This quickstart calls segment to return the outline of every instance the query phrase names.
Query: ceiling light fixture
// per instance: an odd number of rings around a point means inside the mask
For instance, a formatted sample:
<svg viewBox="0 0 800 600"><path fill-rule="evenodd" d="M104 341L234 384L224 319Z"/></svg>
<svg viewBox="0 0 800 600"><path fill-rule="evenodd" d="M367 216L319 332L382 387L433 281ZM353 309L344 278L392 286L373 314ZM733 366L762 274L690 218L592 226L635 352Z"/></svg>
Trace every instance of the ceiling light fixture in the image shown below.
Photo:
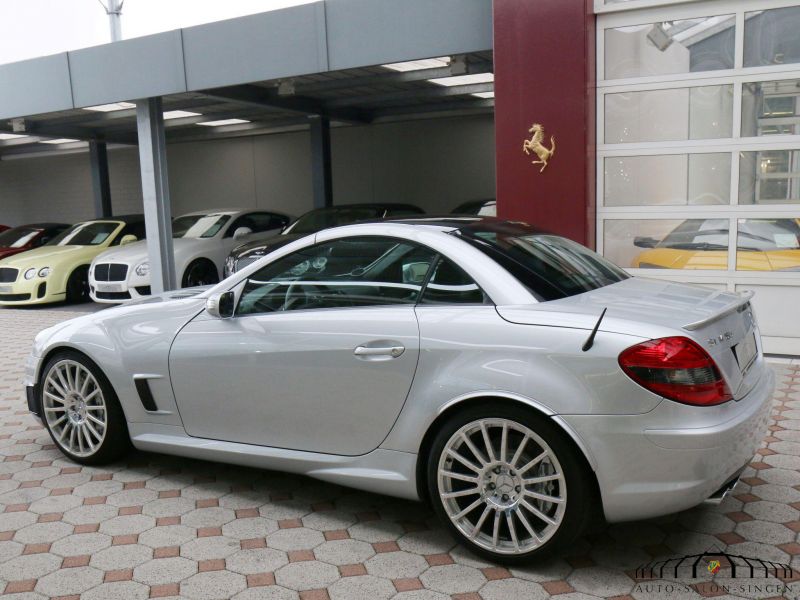
<svg viewBox="0 0 800 600"><path fill-rule="evenodd" d="M163 116L164 120L168 120L173 119L189 117L202 116L201 113L179 110L174 110L170 111L164 111Z"/></svg>
<svg viewBox="0 0 800 600"><path fill-rule="evenodd" d="M433 58L410 61L380 65L384 68L400 72L414 71L419 70L446 67L450 64L450 57L440 57L438 58Z"/></svg>
<svg viewBox="0 0 800 600"><path fill-rule="evenodd" d="M92 106L83 108L83 110L98 112L110 112L122 110L132 109L136 106L134 103L126 102L119 102L94 106Z"/></svg>
<svg viewBox="0 0 800 600"><path fill-rule="evenodd" d="M484 83L492 83L494 80L494 73L477 73L479 74L474 74L432 79L426 80L432 83L439 85L451 87L451 86L477 84Z"/></svg>
<svg viewBox="0 0 800 600"><path fill-rule="evenodd" d="M229 119L225 119L203 122L197 123L197 125L214 127L241 124L249 123L252 122L247 120L236 118L231 118Z"/></svg>
<svg viewBox="0 0 800 600"><path fill-rule="evenodd" d="M40 143L49 144L64 144L76 142L79 142L80 140L68 138L56 138L58 139L41 140Z"/></svg>
<svg viewBox="0 0 800 600"><path fill-rule="evenodd" d="M9 140L13 139L29 137L29 136L22 134L21 134L0 133L0 140Z"/></svg>

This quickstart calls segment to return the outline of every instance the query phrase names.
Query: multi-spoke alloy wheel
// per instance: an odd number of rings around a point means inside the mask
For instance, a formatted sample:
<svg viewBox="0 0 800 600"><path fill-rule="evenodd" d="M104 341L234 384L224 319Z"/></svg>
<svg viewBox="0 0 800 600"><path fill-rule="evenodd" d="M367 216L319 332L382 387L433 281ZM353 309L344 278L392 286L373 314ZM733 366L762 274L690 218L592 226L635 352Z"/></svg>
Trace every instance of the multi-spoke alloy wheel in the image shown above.
<svg viewBox="0 0 800 600"><path fill-rule="evenodd" d="M433 445L433 462L429 467L429 482L437 509L469 547L498 560L531 557L560 535L563 529L575 530L574 507L567 504L585 505L586 487L580 480L579 466L571 449L549 424L530 425L531 419L519 418L516 411L496 410L457 419L442 431Z"/></svg>
<svg viewBox="0 0 800 600"><path fill-rule="evenodd" d="M127 443L127 433L118 401L109 384L97 367L83 357L73 353L65 353L51 360L44 369L40 387L42 415L51 436L65 454L80 462L95 463L115 458Z"/></svg>
<svg viewBox="0 0 800 600"><path fill-rule="evenodd" d="M83 457L93 454L104 439L107 431L107 410L102 391L96 379L86 367L72 360L62 360L51 368L43 384L43 411L49 427L59 443L72 454Z"/></svg>

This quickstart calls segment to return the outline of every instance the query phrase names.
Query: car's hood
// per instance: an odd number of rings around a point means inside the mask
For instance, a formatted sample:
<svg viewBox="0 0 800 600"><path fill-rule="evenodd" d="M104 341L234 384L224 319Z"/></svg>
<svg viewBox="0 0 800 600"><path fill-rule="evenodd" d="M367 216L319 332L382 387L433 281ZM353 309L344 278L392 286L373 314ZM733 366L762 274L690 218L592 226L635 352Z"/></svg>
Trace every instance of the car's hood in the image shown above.
<svg viewBox="0 0 800 600"><path fill-rule="evenodd" d="M660 328L672 330L679 329L688 324L708 319L741 298L736 294L692 285L638 277L632 277L620 282L591 291L562 299L522 306L508 306L498 307L498 311L503 318L511 322L590 329L594 327L603 309L608 309L599 330L638 335L645 337L657 337Z"/></svg>
<svg viewBox="0 0 800 600"><path fill-rule="evenodd" d="M4 259L3 266L8 267L22 268L52 266L55 262L88 260L102 249L96 246L68 246L43 246L35 249L22 252L10 258Z"/></svg>
<svg viewBox="0 0 800 600"><path fill-rule="evenodd" d="M149 258L146 241L143 240L108 250L97 257L96 262L108 262L123 263L131 265L137 265L147 261ZM176 238L172 240L175 257L179 259L184 253L189 254L198 248L207 247L211 239L183 238Z"/></svg>
<svg viewBox="0 0 800 600"><path fill-rule="evenodd" d="M265 240L258 240L241 245L235 248L231 253L238 258L251 255L262 255L284 246L296 240L313 234L302 233L296 234L291 233L287 234L283 234L272 237Z"/></svg>
<svg viewBox="0 0 800 600"><path fill-rule="evenodd" d="M27 249L25 248L0 247L0 260L27 251Z"/></svg>

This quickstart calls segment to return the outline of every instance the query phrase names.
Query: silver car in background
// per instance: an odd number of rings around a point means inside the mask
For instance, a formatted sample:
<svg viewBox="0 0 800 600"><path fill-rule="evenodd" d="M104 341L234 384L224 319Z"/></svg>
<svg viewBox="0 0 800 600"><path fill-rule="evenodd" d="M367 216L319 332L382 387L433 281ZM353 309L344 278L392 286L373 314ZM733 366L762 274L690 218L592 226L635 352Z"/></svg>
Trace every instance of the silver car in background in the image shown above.
<svg viewBox="0 0 800 600"><path fill-rule="evenodd" d="M762 356L758 329L748 297L663 281L634 278L581 245L518 223L477 216L351 225L325 230L286 245L208 290L175 292L67 321L38 335L25 372L29 408L40 416L62 453L82 464L97 464L116 459L131 443L139 449L295 472L379 493L430 501L449 529L471 550L493 560L519 563L570 542L597 513L612 522L647 518L683 510L727 492L751 459L765 432L775 378Z"/></svg>

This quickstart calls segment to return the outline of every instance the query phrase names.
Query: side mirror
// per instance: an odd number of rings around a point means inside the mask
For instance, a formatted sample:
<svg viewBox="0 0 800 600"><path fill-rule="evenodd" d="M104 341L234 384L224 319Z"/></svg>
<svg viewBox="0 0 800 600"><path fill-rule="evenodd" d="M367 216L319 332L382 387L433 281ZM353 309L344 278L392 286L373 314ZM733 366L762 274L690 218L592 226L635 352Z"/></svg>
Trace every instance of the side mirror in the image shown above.
<svg viewBox="0 0 800 600"><path fill-rule="evenodd" d="M235 301L235 296L233 291L228 291L212 296L207 299L206 308L207 312L215 318L226 319L230 318L234 315Z"/></svg>
<svg viewBox="0 0 800 600"><path fill-rule="evenodd" d="M235 230L233 237L236 240L240 239L249 235L253 233L251 229L247 227L240 227Z"/></svg>
<svg viewBox="0 0 800 600"><path fill-rule="evenodd" d="M658 244L660 241L650 237L636 236L633 241L634 246L641 248L655 248Z"/></svg>
<svg viewBox="0 0 800 600"><path fill-rule="evenodd" d="M121 240L120 241L120 246L121 246L133 243L138 241L138 239L135 235L129 234L124 236L123 236Z"/></svg>

